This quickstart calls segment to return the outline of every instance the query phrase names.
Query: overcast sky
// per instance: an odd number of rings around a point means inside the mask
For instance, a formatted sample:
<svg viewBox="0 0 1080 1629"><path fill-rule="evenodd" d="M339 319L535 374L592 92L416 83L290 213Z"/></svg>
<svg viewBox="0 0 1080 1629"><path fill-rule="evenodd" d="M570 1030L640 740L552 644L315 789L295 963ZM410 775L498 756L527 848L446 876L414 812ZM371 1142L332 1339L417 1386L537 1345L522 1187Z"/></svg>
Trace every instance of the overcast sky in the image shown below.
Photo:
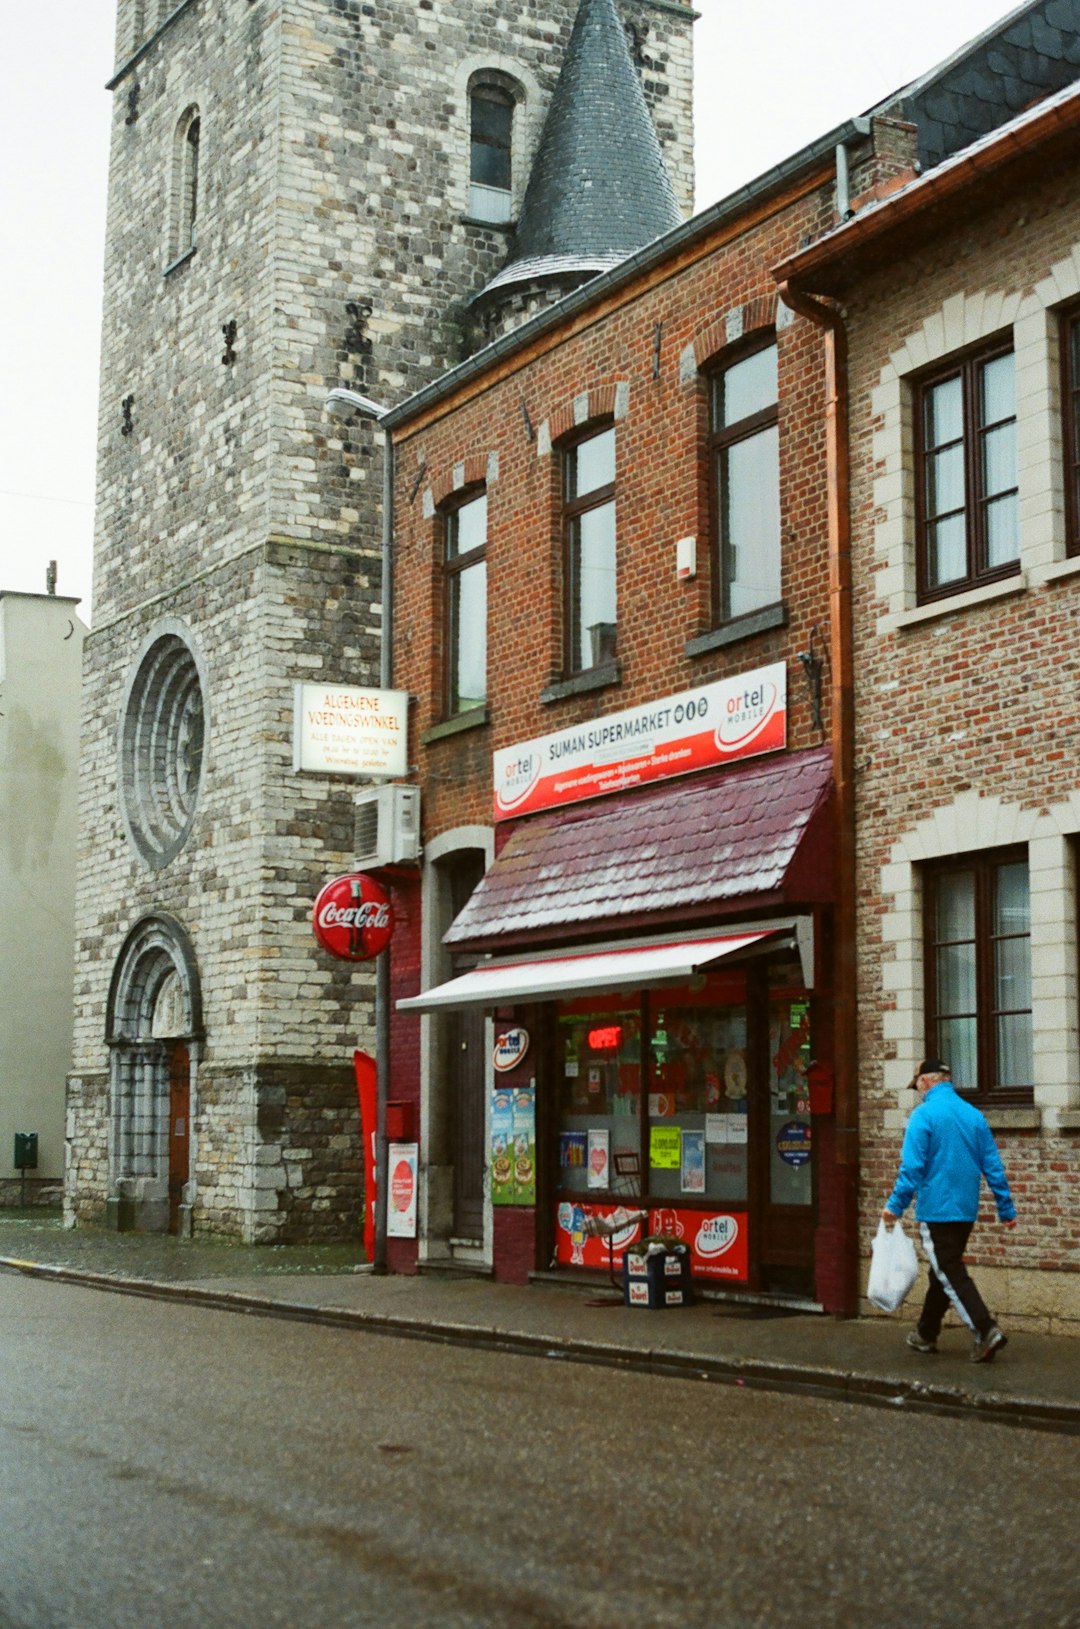
<svg viewBox="0 0 1080 1629"><path fill-rule="evenodd" d="M0 280L3 386L0 392L0 588L44 593L48 561L59 561L59 592L82 597L81 614L89 621L97 399L97 375L110 99L103 87L112 70L115 0L0 1L0 58L5 64L4 96L0 100L0 149L4 154ZM706 206L928 69L1012 9L998 0L912 0L888 7L863 0L769 0L697 0L701 15L696 30L698 208Z"/></svg>

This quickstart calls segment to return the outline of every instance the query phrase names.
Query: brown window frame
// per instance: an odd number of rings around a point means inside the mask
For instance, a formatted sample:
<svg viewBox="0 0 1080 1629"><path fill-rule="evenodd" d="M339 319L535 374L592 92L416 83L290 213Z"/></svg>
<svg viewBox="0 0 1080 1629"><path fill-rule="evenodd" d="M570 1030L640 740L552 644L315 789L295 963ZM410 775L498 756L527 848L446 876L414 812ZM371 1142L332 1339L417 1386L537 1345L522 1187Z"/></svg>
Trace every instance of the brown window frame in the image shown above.
<svg viewBox="0 0 1080 1629"><path fill-rule="evenodd" d="M468 708L461 708L457 688L457 660L459 649L457 611L460 579L470 569L487 562L487 518L485 514L485 541L462 554L452 553L455 530L461 511L481 497L488 497L485 483L478 483L455 494L453 498L442 510L443 617L443 681L444 715L448 719L466 715L487 705L487 669L485 644L485 694L483 700ZM485 615L487 605L485 572Z"/></svg>
<svg viewBox="0 0 1080 1629"><path fill-rule="evenodd" d="M730 448L775 426L779 429L779 387L776 399L771 405L730 425L719 425L718 399L724 377L732 368L758 353L770 349L779 350L775 330L766 330L744 343L726 350L710 365L706 375L708 395L708 423L709 489L712 520L710 531L712 615L716 627L740 622L741 616L756 617L770 607L761 607L733 616L730 609L730 574L725 567L731 544L726 525L727 506L726 495L726 454ZM777 564L782 573L783 555L783 530L781 525L777 546ZM781 490L778 474L777 501L779 507ZM774 605L783 604L779 590Z"/></svg>
<svg viewBox="0 0 1080 1629"><path fill-rule="evenodd" d="M918 604L930 603L1017 575L1021 569L1017 537L1017 558L994 568L987 564L986 495L982 463L977 453L983 435L1011 421L1015 429L1019 421L1015 409L1010 418L986 424L980 422L979 392L981 368L1002 356L1016 356L1011 333L954 355L913 382L913 417L916 479L916 567ZM962 399L963 509L930 516L927 507L927 475L929 451L926 436L927 401L930 391L955 377L960 378ZM928 582L929 527L945 515L963 512L965 527L966 570L964 575L937 586ZM996 498L1019 493L1019 486L990 495Z"/></svg>
<svg viewBox="0 0 1080 1629"><path fill-rule="evenodd" d="M1031 945L1030 902L1027 934L993 934L995 874L1007 866L1022 864L1030 871L1026 845L953 856L928 862L922 867L925 1000L926 1019L924 1042L925 1056L944 1055L945 1061L958 1069L957 1059L951 1058L939 1034L939 1022L946 1019L974 1018L978 1083L974 1087L958 1073L955 1085L975 1102L994 1106L1029 1105L1033 1102L1034 1084L1003 1086L998 1084L997 1018L1027 1012L1033 1028L1033 1008L996 1008L995 1003L995 946L1006 938L1026 938ZM939 1013L936 950L949 943L975 943L975 1009L973 1013ZM964 873L974 874L975 930L974 940L938 940L935 930L939 878Z"/></svg>
<svg viewBox="0 0 1080 1629"><path fill-rule="evenodd" d="M570 497L574 482L575 460L582 446L603 434L616 431L614 421L592 423L561 447L562 550L563 574L564 673L567 677L599 671L618 659L617 567L618 537L616 507L615 514L616 599L615 635L613 648L598 661L586 667L578 661L581 613L578 564L580 549L575 537L582 515L616 502L617 479L578 497ZM615 444L617 459L617 434Z"/></svg>
<svg viewBox="0 0 1080 1629"><path fill-rule="evenodd" d="M1059 336L1061 371L1062 427L1062 456L1065 488L1066 552L1069 557L1080 555L1080 306L1074 305L1063 312L1060 319Z"/></svg>

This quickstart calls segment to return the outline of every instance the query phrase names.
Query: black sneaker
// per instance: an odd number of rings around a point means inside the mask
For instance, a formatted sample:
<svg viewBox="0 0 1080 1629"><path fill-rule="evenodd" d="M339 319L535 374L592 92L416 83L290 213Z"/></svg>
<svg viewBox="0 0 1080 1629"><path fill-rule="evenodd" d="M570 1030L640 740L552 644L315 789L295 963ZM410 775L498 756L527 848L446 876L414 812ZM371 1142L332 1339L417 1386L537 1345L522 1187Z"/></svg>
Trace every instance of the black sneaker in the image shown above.
<svg viewBox="0 0 1080 1629"><path fill-rule="evenodd" d="M917 1330L911 1330L906 1337L906 1344L912 1349L922 1354L932 1354L937 1352L937 1346L936 1341L925 1340Z"/></svg>
<svg viewBox="0 0 1080 1629"><path fill-rule="evenodd" d="M998 1351L1007 1344L1007 1338L1004 1334L996 1325L992 1325L985 1335L975 1339L971 1355L971 1361L976 1363L993 1361Z"/></svg>

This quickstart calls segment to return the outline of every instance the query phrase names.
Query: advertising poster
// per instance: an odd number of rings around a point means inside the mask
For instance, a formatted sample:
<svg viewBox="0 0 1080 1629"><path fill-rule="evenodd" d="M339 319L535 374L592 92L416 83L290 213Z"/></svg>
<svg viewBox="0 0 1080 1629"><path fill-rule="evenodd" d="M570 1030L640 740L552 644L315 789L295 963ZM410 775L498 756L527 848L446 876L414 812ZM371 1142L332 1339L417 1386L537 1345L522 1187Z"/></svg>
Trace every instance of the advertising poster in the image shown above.
<svg viewBox="0 0 1080 1629"><path fill-rule="evenodd" d="M515 1087L512 1094L513 1176L513 1203L520 1205L534 1205L536 1196L535 1119L535 1084L531 1082L526 1086Z"/></svg>
<svg viewBox="0 0 1080 1629"><path fill-rule="evenodd" d="M681 1136L681 1191L686 1194L705 1192L705 1133L701 1130L683 1129Z"/></svg>
<svg viewBox="0 0 1080 1629"><path fill-rule="evenodd" d="M540 810L546 810L780 749L786 745L786 666L778 663L512 746L494 753L494 816L497 821Z"/></svg>
<svg viewBox="0 0 1080 1629"><path fill-rule="evenodd" d="M390 1143L389 1148L389 1203L387 1207L387 1237L414 1239L417 1233L418 1159L418 1145L414 1143Z"/></svg>
<svg viewBox="0 0 1080 1629"><path fill-rule="evenodd" d="M650 1126L650 1168L661 1170L676 1170L680 1169L681 1149L681 1132L678 1126Z"/></svg>
<svg viewBox="0 0 1080 1629"><path fill-rule="evenodd" d="M590 1129L587 1134L588 1144L588 1158L587 1185L590 1190L605 1190L609 1187L610 1135L608 1129Z"/></svg>
<svg viewBox="0 0 1080 1629"><path fill-rule="evenodd" d="M646 1224L630 1219L611 1237L616 1270L621 1270L621 1257L628 1247L644 1237L661 1234L673 1236L689 1247L692 1276L704 1280L748 1281L749 1269L747 1218L742 1210L702 1211L671 1207L650 1209ZM622 1207L565 1200L558 1204L555 1255L560 1265L608 1269L608 1240L584 1232L586 1216L628 1218L635 1213Z"/></svg>
<svg viewBox="0 0 1080 1629"><path fill-rule="evenodd" d="M491 1196L493 1205L512 1205L515 1199L513 1141L514 1136L513 1097L509 1085L497 1087L493 1092L491 1107Z"/></svg>
<svg viewBox="0 0 1080 1629"><path fill-rule="evenodd" d="M587 1137L585 1132L570 1131L561 1133L559 1140L559 1163L561 1168L582 1168L586 1165L587 1149Z"/></svg>

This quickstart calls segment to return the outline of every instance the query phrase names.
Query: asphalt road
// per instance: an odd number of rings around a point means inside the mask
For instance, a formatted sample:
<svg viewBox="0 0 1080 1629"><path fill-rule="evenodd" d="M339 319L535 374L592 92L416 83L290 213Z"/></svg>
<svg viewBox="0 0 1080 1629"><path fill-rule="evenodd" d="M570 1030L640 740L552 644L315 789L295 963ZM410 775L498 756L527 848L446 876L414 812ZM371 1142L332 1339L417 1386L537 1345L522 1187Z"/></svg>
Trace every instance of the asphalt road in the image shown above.
<svg viewBox="0 0 1080 1629"><path fill-rule="evenodd" d="M896 1629L1079 1629L1076 1511L1080 1506L1080 1450L1075 1439L966 1420L902 1416L889 1411L237 1316L0 1275L0 1626L4 1629L289 1628L379 1629L748 1629L756 1625Z"/></svg>

